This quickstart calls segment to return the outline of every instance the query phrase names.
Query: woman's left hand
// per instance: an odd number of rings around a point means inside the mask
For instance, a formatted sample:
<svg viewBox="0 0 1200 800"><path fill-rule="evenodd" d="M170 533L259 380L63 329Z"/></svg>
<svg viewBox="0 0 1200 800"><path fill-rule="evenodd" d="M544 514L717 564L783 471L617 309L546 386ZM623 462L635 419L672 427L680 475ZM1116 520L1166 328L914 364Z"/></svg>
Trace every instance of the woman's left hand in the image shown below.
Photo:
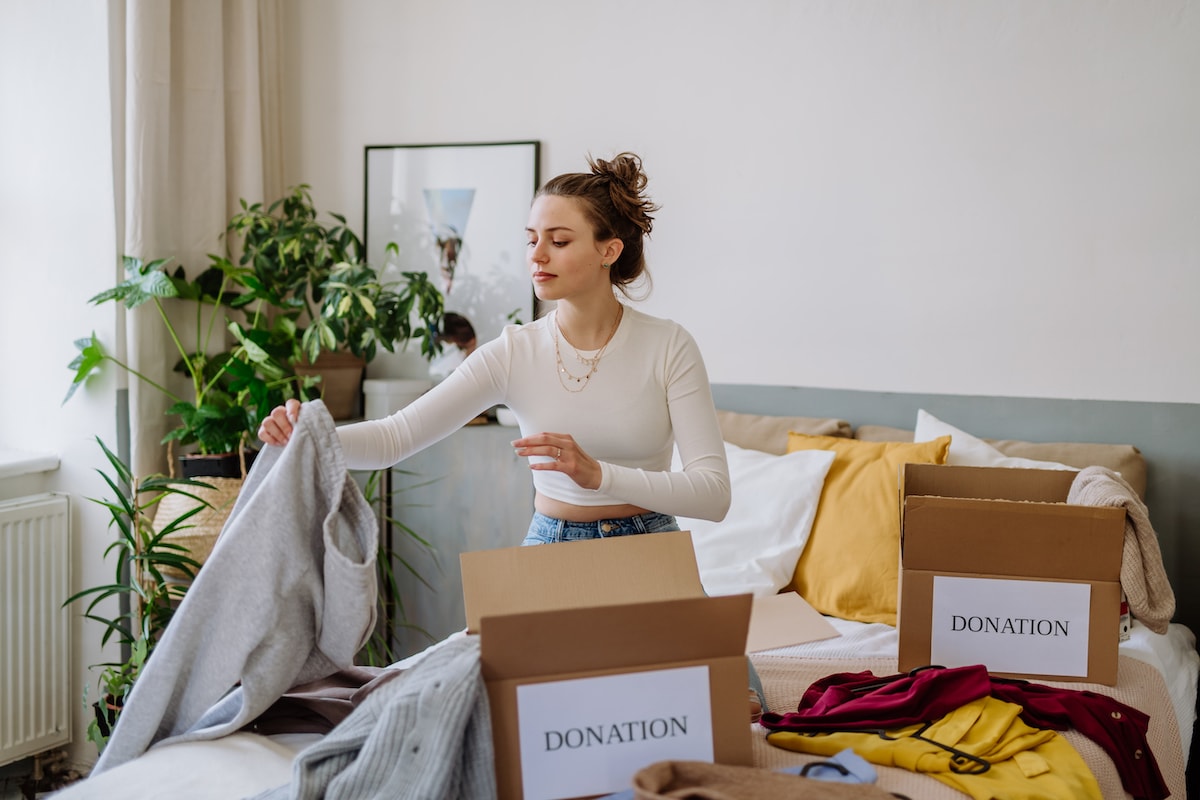
<svg viewBox="0 0 1200 800"><path fill-rule="evenodd" d="M583 488L594 490L599 488L602 475L599 462L589 456L575 441L569 434L549 433L541 433L521 438L512 442L516 454L523 457L536 456L546 456L550 461L530 463L530 469L559 471L565 474Z"/></svg>

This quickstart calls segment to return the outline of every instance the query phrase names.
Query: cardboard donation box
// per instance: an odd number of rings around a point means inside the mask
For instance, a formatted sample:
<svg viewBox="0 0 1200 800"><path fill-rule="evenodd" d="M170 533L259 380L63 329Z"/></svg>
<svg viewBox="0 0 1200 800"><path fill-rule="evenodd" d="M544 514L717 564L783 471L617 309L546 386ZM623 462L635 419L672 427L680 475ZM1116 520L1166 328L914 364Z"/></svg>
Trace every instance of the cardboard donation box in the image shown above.
<svg viewBox="0 0 1200 800"><path fill-rule="evenodd" d="M677 759L741 765L751 764L746 647L752 596L704 597L688 532L672 532L464 553L461 560L468 631L480 633L482 670L491 709L498 790L501 800L545 800L603 795L631 788L633 773L652 762Z"/></svg>
<svg viewBox="0 0 1200 800"><path fill-rule="evenodd" d="M1067 505L1065 501L1077 472L1068 471L906 464L901 475L901 557L899 619L899 667L903 672L932 663L949 667L982 664L991 672L1002 676L1116 684L1121 593L1119 580L1125 524L1125 509Z"/></svg>

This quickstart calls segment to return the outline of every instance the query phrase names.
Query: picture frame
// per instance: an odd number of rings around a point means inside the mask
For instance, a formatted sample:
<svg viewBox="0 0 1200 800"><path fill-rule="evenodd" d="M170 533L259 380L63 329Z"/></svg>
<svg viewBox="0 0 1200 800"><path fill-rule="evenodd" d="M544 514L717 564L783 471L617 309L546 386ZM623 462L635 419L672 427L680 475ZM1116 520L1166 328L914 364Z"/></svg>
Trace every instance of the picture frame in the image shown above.
<svg viewBox="0 0 1200 800"><path fill-rule="evenodd" d="M398 280L400 272L425 272L445 296L445 310L467 317L473 327L479 344L497 337L506 324L531 321L536 316L536 302L525 261L527 215L539 182L540 142L534 140L449 144L368 145L364 155L364 245L368 262L378 266L384 280ZM389 252L389 245L395 243L397 252Z"/></svg>

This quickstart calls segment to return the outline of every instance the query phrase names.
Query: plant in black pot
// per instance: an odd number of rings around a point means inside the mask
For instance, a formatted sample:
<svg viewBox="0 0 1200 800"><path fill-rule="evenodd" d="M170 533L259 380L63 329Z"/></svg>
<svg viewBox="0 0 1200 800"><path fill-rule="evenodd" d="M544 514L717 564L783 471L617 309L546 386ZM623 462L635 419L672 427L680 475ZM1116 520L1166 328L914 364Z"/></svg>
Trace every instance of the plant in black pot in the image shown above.
<svg viewBox="0 0 1200 800"><path fill-rule="evenodd" d="M137 480L127 465L98 438L111 471L97 470L110 490L110 497L89 499L107 508L115 537L104 552L105 559L116 556L113 582L86 588L68 597L63 606L86 600L85 618L102 624L101 645L107 645L114 640L121 645L121 659L92 666L101 668L96 684L99 696L92 702L94 717L89 724L88 739L102 749L141 670L170 621L199 565L183 546L172 541L173 534L190 529L207 504L196 492L206 486L205 481L173 478L157 474ZM182 496L194 502L168 520L156 511L165 501ZM110 610L114 600L118 601L117 611ZM85 703L91 693L85 688Z"/></svg>
<svg viewBox="0 0 1200 800"><path fill-rule="evenodd" d="M319 392L335 420L356 417L364 369L381 347L390 352L420 338L422 354L429 359L438 352L437 331L445 307L442 294L424 272L403 272L395 282L384 282L376 269L363 260L364 245L339 214L329 213L332 222L324 222L313 204L309 186L301 184L268 206L242 202L242 210L233 216L227 228L227 246L240 249L241 282L246 291L234 304L251 311L255 326L268 332L273 339L288 339L293 345L288 360L298 374L320 378Z"/></svg>

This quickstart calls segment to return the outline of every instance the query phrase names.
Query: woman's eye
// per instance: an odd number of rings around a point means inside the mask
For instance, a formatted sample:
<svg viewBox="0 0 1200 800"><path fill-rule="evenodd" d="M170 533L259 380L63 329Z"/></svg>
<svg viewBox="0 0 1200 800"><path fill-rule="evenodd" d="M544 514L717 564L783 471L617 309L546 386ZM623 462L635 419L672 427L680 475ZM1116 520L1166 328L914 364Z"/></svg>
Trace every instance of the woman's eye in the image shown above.
<svg viewBox="0 0 1200 800"><path fill-rule="evenodd" d="M563 247L570 243L566 241L553 241L552 244L557 247Z"/></svg>

